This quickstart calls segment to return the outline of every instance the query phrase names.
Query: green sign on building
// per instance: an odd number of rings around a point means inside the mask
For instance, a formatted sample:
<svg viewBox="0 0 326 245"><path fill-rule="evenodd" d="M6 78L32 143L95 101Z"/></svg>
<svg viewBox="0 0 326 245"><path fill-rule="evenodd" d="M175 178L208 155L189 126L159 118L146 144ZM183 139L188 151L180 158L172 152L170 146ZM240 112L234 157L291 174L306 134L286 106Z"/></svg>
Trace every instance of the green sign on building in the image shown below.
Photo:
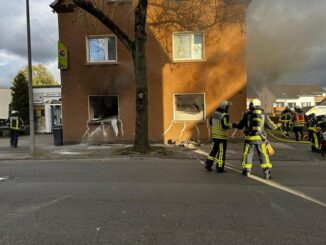
<svg viewBox="0 0 326 245"><path fill-rule="evenodd" d="M58 44L58 68L61 69L68 69L68 51L66 47L59 41Z"/></svg>

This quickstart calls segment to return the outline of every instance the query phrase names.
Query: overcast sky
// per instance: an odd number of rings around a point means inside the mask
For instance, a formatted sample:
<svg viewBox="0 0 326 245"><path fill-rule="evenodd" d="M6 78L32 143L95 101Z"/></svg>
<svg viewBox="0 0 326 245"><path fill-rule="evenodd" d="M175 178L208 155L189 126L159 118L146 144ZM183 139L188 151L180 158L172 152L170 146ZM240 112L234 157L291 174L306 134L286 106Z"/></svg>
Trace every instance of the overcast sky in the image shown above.
<svg viewBox="0 0 326 245"><path fill-rule="evenodd" d="M326 8L326 0L253 0L248 10L248 25L247 42L248 48L247 52L248 56L248 79L249 83L261 84L272 83L317 83L325 87L326 83L326 16L325 12Z"/></svg>
<svg viewBox="0 0 326 245"><path fill-rule="evenodd" d="M326 0L252 0L248 12L248 82L259 84L280 82L293 83L318 83L326 87L326 16L324 12L326 8ZM0 86L10 87L10 82L18 71L27 64L25 0L14 0L8 1L0 0ZM49 5L53 0L30 0L33 60L34 64L41 63L48 67L58 81L59 79L59 72L57 68L57 60L56 53L58 36L57 25L57 15L53 14Z"/></svg>
<svg viewBox="0 0 326 245"><path fill-rule="evenodd" d="M14 0L8 1L0 0L0 69L0 86L9 86L16 73L22 68L27 65L27 50L26 27L26 0ZM31 33L32 43L32 50L33 64L36 64L40 63L46 66L53 74L58 81L59 79L59 72L57 68L57 42L58 38L57 19L57 15L52 12L49 5L52 1L46 0L30 0Z"/></svg>

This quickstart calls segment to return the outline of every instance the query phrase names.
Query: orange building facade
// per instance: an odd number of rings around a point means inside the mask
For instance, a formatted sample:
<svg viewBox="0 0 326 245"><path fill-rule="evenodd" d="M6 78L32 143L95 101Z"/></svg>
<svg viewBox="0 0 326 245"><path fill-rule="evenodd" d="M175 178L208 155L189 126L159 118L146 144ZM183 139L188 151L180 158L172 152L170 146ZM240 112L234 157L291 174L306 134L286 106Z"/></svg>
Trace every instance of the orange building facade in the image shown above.
<svg viewBox="0 0 326 245"><path fill-rule="evenodd" d="M149 99L149 142L178 142L198 139L204 141L211 138L208 120L222 99L232 100L233 105L230 109L231 121L237 121L246 109L246 39L245 18L248 1L225 0L217 1L198 1L149 0L147 23L147 42L146 50ZM134 70L131 55L115 35L101 23L93 17L77 7L69 0L58 0L50 5L58 13L59 41L68 48L69 68L61 71L63 132L64 142L79 142L84 141L100 143L129 142L134 141L135 123L135 85ZM94 1L101 10L109 16L133 39L133 12L136 1L122 0L120 1Z"/></svg>

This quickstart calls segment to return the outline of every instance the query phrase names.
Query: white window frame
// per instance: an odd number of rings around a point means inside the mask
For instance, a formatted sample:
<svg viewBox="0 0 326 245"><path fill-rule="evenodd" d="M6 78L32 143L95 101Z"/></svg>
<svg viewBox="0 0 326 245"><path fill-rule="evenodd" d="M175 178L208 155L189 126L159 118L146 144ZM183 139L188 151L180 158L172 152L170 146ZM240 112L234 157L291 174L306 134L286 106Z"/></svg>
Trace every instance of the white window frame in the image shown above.
<svg viewBox="0 0 326 245"><path fill-rule="evenodd" d="M87 63L92 64L108 64L112 63L116 64L118 60L118 54L117 43L117 39L116 35L112 34L107 34L109 35L87 35L86 38L86 45L87 59ZM105 52L105 60L103 61L90 61L90 56L89 43L89 39L106 39ZM109 56L108 51L107 39L111 37L114 37L115 39L115 47L116 55L115 60L109 60L108 57Z"/></svg>
<svg viewBox="0 0 326 245"><path fill-rule="evenodd" d="M173 93L173 121L176 122L201 122L206 121L206 94L204 93ZM176 97L178 95L196 95L198 94L203 95L203 97L204 109L203 107L204 112L203 119L197 120L182 120L176 119L176 105L175 107Z"/></svg>
<svg viewBox="0 0 326 245"><path fill-rule="evenodd" d="M202 31L193 31L195 32L189 31L185 31L187 32L173 32L172 35L172 58L174 62L192 62L201 61L205 60L205 43L204 32ZM201 34L202 36L202 56L201 58L197 58L179 59L174 57L175 55L174 48L174 44L175 40L174 39L175 35L181 35L179 34L183 35L187 34L192 35L192 44L191 42L192 47L191 49L193 48L194 42L194 35L197 34ZM192 53L191 55L193 55Z"/></svg>
<svg viewBox="0 0 326 245"><path fill-rule="evenodd" d="M308 107L312 106L312 103L310 102L302 102L301 105L303 107Z"/></svg>
<svg viewBox="0 0 326 245"><path fill-rule="evenodd" d="M297 103L295 102L289 102L288 101L287 106L292 109L296 107Z"/></svg>
<svg viewBox="0 0 326 245"><path fill-rule="evenodd" d="M284 107L285 105L285 103L283 102L275 102L276 106L274 107Z"/></svg>

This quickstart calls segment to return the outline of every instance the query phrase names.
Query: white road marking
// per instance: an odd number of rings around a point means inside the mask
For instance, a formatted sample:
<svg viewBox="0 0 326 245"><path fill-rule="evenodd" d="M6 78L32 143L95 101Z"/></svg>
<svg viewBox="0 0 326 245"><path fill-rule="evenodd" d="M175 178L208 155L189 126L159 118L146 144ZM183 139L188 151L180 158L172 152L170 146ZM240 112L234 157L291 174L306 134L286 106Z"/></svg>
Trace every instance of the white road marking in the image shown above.
<svg viewBox="0 0 326 245"><path fill-rule="evenodd" d="M290 188L271 180L266 180L257 176L251 174L248 176L247 177L254 180L265 184L270 186L284 191L290 193L294 195L302 198L320 205L324 207L326 207L326 204L301 192ZM230 169L237 172L241 173L243 172L239 170L229 166L226 166L226 168Z"/></svg>
<svg viewBox="0 0 326 245"><path fill-rule="evenodd" d="M306 194L301 192L285 186L274 181L270 180L266 180L254 175L250 174L247 178L249 178L267 185L286 192L304 199L317 204L321 206L326 207L326 203L325 203L307 195ZM242 173L242 171L230 166L224 166L227 168L237 172ZM195 151L196 153L205 155L205 156L209 155L204 151L199 149ZM201 164L205 164L201 161L200 160Z"/></svg>
<svg viewBox="0 0 326 245"><path fill-rule="evenodd" d="M43 208L47 207L65 199L69 197L71 195L68 195L61 197L57 199L47 202L35 204L36 205L27 206L20 208L16 210L16 213L21 214L27 214L35 212Z"/></svg>
<svg viewBox="0 0 326 245"><path fill-rule="evenodd" d="M3 176L5 177L0 177L0 181L4 181L8 180L9 177L7 176Z"/></svg>

